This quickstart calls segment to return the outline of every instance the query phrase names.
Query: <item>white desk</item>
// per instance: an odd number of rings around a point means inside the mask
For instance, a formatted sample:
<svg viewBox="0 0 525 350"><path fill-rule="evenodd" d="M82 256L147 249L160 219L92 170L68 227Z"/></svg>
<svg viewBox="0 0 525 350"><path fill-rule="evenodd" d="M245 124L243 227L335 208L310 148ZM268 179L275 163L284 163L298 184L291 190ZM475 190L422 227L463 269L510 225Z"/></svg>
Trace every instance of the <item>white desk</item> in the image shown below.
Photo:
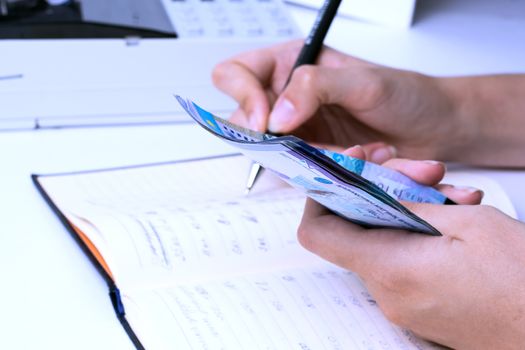
<svg viewBox="0 0 525 350"><path fill-rule="evenodd" d="M414 26L409 30L375 26L360 21L341 20L335 21L330 30L326 42L329 45L354 55L377 63L404 69L414 70L433 75L458 75L481 74L500 72L525 72L525 15L525 3L511 0L419 0L416 10ZM315 17L312 12L295 8L293 15L303 31L307 32Z"/></svg>
<svg viewBox="0 0 525 350"><path fill-rule="evenodd" d="M35 190L29 177L30 173L45 173L153 162L231 152L229 147L205 135L203 131L191 125L166 125L158 126L27 131L0 134L0 274L3 288L0 293L0 328L2 332L2 349L134 349L115 316L104 282ZM439 74L480 73L498 71L525 71L525 46L514 44L525 42L524 22L477 10L470 16L465 12L469 5L476 10L480 1L463 0L456 13L450 7L454 1L434 0L425 4L436 8L435 12L423 12L419 23L410 31L376 27L340 19L335 22L327 43L381 63ZM525 190L519 181L523 176L522 172L480 171L489 174L504 186L515 205L520 219L525 219ZM293 13L306 31L314 17L310 11L296 8Z"/></svg>
<svg viewBox="0 0 525 350"><path fill-rule="evenodd" d="M182 115L173 97L174 93L191 97L197 101L208 101L209 108L217 112L230 110L234 105L230 99L211 87L211 70L216 63L239 52L267 45L276 40L260 39L251 42L244 40L231 40L227 42L205 39L157 39L139 40L136 45L128 46L124 39L92 40L52 40L0 41L3 66L0 66L0 76L10 74L23 74L21 79L0 80L0 104L3 108L0 118L0 131L8 130L86 125L96 125L190 121L187 116Z"/></svg>

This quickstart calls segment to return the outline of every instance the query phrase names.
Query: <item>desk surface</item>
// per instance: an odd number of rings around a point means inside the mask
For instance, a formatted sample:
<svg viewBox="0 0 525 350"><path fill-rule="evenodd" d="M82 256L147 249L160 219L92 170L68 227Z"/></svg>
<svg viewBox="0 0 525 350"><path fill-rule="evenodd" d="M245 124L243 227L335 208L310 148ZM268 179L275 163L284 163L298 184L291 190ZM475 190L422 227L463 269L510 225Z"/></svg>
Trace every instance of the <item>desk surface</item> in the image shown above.
<svg viewBox="0 0 525 350"><path fill-rule="evenodd" d="M4 286L0 294L0 327L3 331L2 347L12 349L52 348L57 349L134 349L115 316L103 281L37 193L28 176L32 173L44 173L117 166L205 156L230 152L230 147L205 135L204 131L191 125L159 125L138 127L68 129L2 133L0 137L0 158L3 164L0 179L0 272ZM468 11L475 0L465 0L453 10L451 1L427 0L414 29L408 31L371 26L364 23L338 19L329 35L328 43L340 49L382 63L437 74L458 74L503 71L524 71L525 47L515 44L525 42L524 22L506 14L475 11L469 16ZM518 181L524 175L520 172L474 170L495 178L504 187L514 203L521 219L525 219L525 189ZM311 11L295 8L293 14L305 32L315 16ZM196 139L206 142L191 142L192 147L187 147L188 141Z"/></svg>

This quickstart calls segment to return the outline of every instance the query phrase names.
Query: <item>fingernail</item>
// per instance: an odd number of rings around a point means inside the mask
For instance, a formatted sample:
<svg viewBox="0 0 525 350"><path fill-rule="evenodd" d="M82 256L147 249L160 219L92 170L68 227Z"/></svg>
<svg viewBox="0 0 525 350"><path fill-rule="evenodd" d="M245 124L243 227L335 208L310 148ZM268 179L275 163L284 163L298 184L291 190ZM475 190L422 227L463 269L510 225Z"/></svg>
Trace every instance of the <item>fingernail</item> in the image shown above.
<svg viewBox="0 0 525 350"><path fill-rule="evenodd" d="M454 186L455 189L466 192L470 193L481 192L483 192L480 189L468 186Z"/></svg>
<svg viewBox="0 0 525 350"><path fill-rule="evenodd" d="M295 109L292 103L287 99L283 98L279 99L269 117L269 121L268 128L271 132L278 132L282 130L284 126L292 120Z"/></svg>
<svg viewBox="0 0 525 350"><path fill-rule="evenodd" d="M374 150L370 155L370 161L376 163L380 164L396 156L397 152L396 148L392 146L388 146L386 147L382 147Z"/></svg>
<svg viewBox="0 0 525 350"><path fill-rule="evenodd" d="M351 154L355 151L359 151L363 149L361 145L355 145L351 147L346 149L341 153L345 155L349 155Z"/></svg>
<svg viewBox="0 0 525 350"><path fill-rule="evenodd" d="M424 160L423 163L434 166L439 165L446 173L447 169L447 165L444 163L439 161L431 160Z"/></svg>

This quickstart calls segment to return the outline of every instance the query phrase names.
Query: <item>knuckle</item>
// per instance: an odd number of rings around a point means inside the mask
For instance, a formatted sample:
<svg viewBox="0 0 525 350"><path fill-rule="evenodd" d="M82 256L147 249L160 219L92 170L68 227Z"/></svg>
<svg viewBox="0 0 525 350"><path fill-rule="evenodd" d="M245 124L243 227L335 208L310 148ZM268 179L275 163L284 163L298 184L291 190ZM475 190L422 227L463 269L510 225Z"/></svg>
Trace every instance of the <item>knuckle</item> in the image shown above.
<svg viewBox="0 0 525 350"><path fill-rule="evenodd" d="M296 83L300 88L304 89L308 89L316 85L317 80L318 82L319 76L318 69L314 66L308 65L304 65L297 68L294 72L292 76L292 81Z"/></svg>
<svg viewBox="0 0 525 350"><path fill-rule="evenodd" d="M479 205L479 211L481 212L473 215L479 216L480 213L486 217L489 216L496 216L501 214L501 211L498 209L492 206L488 205ZM476 206L473 206L473 210L475 207Z"/></svg>
<svg viewBox="0 0 525 350"><path fill-rule="evenodd" d="M329 103L338 92L327 88L331 71L331 69L329 68L310 65L304 65L297 68L294 72L289 85L291 85L293 90L295 90L294 95L299 96L311 106L318 106L324 103Z"/></svg>
<svg viewBox="0 0 525 350"><path fill-rule="evenodd" d="M215 85L220 86L228 77L231 66L233 63L230 61L225 61L220 63L219 63L213 68L212 73L212 80Z"/></svg>
<svg viewBox="0 0 525 350"><path fill-rule="evenodd" d="M493 220L495 216L498 216L502 213L494 207L486 205L479 205L477 206L464 206L465 213L457 220L461 220L461 222L457 224L461 225L463 230L468 231L468 229L473 227L476 223L479 225L489 227L493 224Z"/></svg>
<svg viewBox="0 0 525 350"><path fill-rule="evenodd" d="M384 303L386 304L380 306L386 318L391 322L397 325L402 327L406 327L406 324L403 312L402 312L398 306L392 303Z"/></svg>
<svg viewBox="0 0 525 350"><path fill-rule="evenodd" d="M388 80L379 68L367 68L361 72L361 79L360 88L356 98L364 109L371 109L381 104L389 94L389 87Z"/></svg>

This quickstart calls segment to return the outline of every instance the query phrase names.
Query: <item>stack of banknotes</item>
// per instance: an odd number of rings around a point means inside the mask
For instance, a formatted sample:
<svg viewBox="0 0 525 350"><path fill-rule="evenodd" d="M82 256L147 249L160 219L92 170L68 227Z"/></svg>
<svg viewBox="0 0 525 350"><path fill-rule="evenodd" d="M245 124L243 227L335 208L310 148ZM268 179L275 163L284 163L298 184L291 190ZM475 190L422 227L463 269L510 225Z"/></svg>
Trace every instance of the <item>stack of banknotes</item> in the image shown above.
<svg viewBox="0 0 525 350"><path fill-rule="evenodd" d="M312 147L296 136L274 136L243 128L218 117L203 109L190 100L176 96L179 103L194 120L213 135L232 145L245 155L277 175L292 186L302 191L309 197L320 203L338 215L365 227L382 227L403 229L433 235L441 235L436 229L402 205L399 201L407 201L440 204L453 204L443 194L431 187L420 185L403 174L376 164L337 153Z"/></svg>

